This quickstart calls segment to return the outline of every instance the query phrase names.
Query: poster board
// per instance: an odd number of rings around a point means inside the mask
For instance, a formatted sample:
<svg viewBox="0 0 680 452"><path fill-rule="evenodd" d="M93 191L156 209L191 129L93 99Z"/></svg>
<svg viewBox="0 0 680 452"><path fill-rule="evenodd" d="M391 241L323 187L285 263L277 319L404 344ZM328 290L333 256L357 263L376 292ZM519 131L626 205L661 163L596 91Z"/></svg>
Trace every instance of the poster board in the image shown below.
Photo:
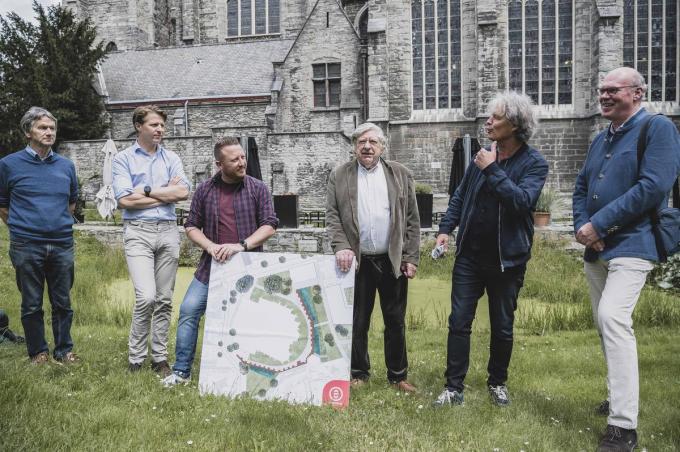
<svg viewBox="0 0 680 452"><path fill-rule="evenodd" d="M334 256L279 253L248 253L239 253L225 263L212 262L206 313L199 383L200 393L236 397L244 395L263 400L285 400L291 403L324 404L345 408L349 402L349 390L355 266L345 274L337 269Z"/></svg>

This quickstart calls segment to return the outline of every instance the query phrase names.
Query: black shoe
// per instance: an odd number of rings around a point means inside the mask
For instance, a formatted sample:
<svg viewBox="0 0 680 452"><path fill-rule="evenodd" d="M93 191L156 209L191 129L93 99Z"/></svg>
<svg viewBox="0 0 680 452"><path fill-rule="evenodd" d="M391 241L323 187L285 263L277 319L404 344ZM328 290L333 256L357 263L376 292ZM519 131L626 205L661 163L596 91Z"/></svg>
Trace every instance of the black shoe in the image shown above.
<svg viewBox="0 0 680 452"><path fill-rule="evenodd" d="M626 429L608 424L606 430L601 440L597 449L597 452L633 452L637 445L637 434L635 429Z"/></svg>
<svg viewBox="0 0 680 452"><path fill-rule="evenodd" d="M0 328L0 339L6 339L11 342L18 343L16 344L22 343L26 342L25 341L24 337L17 335L8 328ZM1 343L3 341L1 340L0 340Z"/></svg>
<svg viewBox="0 0 680 452"><path fill-rule="evenodd" d="M128 363L128 371L133 373L136 372L140 371L142 368L143 363Z"/></svg>
<svg viewBox="0 0 680 452"><path fill-rule="evenodd" d="M603 400L596 409L595 412L598 415L604 416L608 416L609 414L610 409L610 405L608 400Z"/></svg>
<svg viewBox="0 0 680 452"><path fill-rule="evenodd" d="M151 368L156 374L162 378L166 378L173 373L167 361L168 360L164 360L159 362L151 362Z"/></svg>
<svg viewBox="0 0 680 452"><path fill-rule="evenodd" d="M488 385L488 390L491 397L493 403L501 408L510 404L509 393L506 385Z"/></svg>

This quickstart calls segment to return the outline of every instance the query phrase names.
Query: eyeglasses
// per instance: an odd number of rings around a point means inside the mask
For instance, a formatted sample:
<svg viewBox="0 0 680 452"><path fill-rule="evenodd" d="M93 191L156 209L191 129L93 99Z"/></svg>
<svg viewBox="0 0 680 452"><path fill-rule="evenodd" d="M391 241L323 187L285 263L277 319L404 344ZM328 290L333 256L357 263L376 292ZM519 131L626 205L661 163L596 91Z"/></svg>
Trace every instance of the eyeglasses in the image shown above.
<svg viewBox="0 0 680 452"><path fill-rule="evenodd" d="M357 144L362 147L366 145L366 143L370 143L370 145L374 146L378 146L380 143L378 139L372 138L370 139L361 139L357 141Z"/></svg>
<svg viewBox="0 0 680 452"><path fill-rule="evenodd" d="M640 86L634 85L627 85L629 86L616 87L598 88L597 92L601 95L608 94L611 96L613 96L619 93L622 89L627 88L637 88Z"/></svg>

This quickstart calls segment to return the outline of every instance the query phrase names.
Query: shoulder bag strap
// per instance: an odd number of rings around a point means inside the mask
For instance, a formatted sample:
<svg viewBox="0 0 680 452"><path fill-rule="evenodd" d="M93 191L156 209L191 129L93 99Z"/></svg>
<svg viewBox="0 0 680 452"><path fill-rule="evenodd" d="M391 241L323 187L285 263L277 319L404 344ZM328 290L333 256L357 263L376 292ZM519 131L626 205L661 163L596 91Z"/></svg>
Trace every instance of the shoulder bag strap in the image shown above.
<svg viewBox="0 0 680 452"><path fill-rule="evenodd" d="M649 217L651 221L652 231L655 239L655 243L658 255L661 262L666 262L667 256L658 228L659 220L658 214L656 208L651 208L648 213ZM638 173L640 172L640 168L643 156L646 149L646 143L647 133L650 124L655 117L661 114L655 114L646 118L641 128L637 143L637 151ZM678 182L677 179L674 188L674 197L678 187Z"/></svg>

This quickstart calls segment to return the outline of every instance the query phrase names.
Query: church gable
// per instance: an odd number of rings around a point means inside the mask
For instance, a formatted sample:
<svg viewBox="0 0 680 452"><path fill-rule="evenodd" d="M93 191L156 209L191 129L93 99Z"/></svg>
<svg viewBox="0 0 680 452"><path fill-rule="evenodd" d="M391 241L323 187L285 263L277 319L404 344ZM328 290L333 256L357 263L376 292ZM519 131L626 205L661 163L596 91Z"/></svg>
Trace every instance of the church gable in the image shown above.
<svg viewBox="0 0 680 452"><path fill-rule="evenodd" d="M361 120L359 116L362 102L361 95L359 53L361 40L341 5L335 0L318 0L315 4L284 61L277 71L277 76L283 81L278 112L287 112L277 116L276 124L281 131L290 131L343 130L343 124L348 120L352 127Z"/></svg>

